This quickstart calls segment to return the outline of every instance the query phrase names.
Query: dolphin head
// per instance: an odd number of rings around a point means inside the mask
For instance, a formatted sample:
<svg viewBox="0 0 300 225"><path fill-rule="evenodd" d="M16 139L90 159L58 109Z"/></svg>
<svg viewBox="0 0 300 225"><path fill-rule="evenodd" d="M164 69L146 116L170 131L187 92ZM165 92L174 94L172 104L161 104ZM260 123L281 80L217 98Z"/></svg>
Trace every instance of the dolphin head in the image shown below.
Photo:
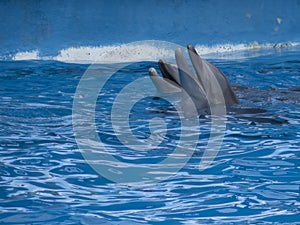
<svg viewBox="0 0 300 225"><path fill-rule="evenodd" d="M187 47L188 53L196 74L195 75L184 56L181 49L179 48L175 50L176 65L169 64L163 59L159 60L158 65L163 76L162 78L156 73L154 82L153 76L153 72L148 74L152 74L151 78L158 91L163 90L165 94L169 89L171 92L183 90L192 100L196 106L198 111L203 111L205 108L220 104L225 104L227 107L239 103L239 101L234 93L230 84L223 72L211 63L201 58L192 44L188 44Z"/></svg>

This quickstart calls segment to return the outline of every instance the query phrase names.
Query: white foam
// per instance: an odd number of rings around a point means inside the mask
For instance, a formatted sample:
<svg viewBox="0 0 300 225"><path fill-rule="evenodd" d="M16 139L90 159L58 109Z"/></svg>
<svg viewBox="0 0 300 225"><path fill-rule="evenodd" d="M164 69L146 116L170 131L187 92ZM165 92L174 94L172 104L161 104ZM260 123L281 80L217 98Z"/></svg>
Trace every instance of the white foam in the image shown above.
<svg viewBox="0 0 300 225"><path fill-rule="evenodd" d="M173 61L175 57L174 50L179 47L185 48L185 46L180 46L172 43L159 41L141 41L127 44L100 46L91 46L71 47L66 49L62 49L57 56L47 57L40 57L39 51L35 50L26 52L19 52L12 57L12 60L53 60L70 63L121 63L145 61L157 61L161 58ZM236 59L254 57L263 53L257 51L257 50L268 49L278 49L290 47L300 46L300 42L282 43L270 43L260 44L256 42L252 43L244 44L227 44L210 46L204 45L197 45L195 46L199 54L205 58L216 59Z"/></svg>
<svg viewBox="0 0 300 225"><path fill-rule="evenodd" d="M254 57L262 55L267 53L259 52L259 50L276 49L281 49L291 47L296 47L300 46L299 42L277 43L268 43L260 44L257 42L251 42L253 43L243 44L230 44L216 45L209 47L210 46L200 45L196 45L195 47L198 53L202 56L203 56L216 59L238 59L245 58Z"/></svg>
<svg viewBox="0 0 300 225"><path fill-rule="evenodd" d="M167 44L167 42L159 43L155 43L155 41L147 41L143 42L136 42L128 44L106 46L92 47L87 46L75 48L73 47L66 49L61 50L59 55L53 58L58 61L69 62L74 62L78 63L83 62L112 63L127 62L150 61L156 61L162 58L171 59L169 58L174 58L174 51L178 46L174 47L173 48L174 44Z"/></svg>
<svg viewBox="0 0 300 225"><path fill-rule="evenodd" d="M19 52L14 55L12 59L16 61L21 60L38 60L40 59L39 55L39 51L37 50L32 50L34 51Z"/></svg>
<svg viewBox="0 0 300 225"><path fill-rule="evenodd" d="M238 44L234 45L230 44L218 45L211 46L211 47L203 45L196 45L195 47L200 54L202 55L215 54L226 53L231 52L248 50L253 49L258 49L262 47L257 43L253 43L251 44Z"/></svg>

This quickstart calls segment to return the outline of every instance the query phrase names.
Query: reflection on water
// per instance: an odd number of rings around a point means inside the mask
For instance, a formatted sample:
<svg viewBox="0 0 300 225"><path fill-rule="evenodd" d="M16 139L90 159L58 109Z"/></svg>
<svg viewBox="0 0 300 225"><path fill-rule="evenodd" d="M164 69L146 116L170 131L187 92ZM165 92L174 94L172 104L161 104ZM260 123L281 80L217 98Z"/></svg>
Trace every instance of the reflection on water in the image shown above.
<svg viewBox="0 0 300 225"><path fill-rule="evenodd" d="M191 134L194 130L201 129L196 149L192 157L183 169L167 180L150 185L143 181L132 186L109 181L94 171L85 161L77 147L72 128L72 104L77 85L87 66L81 65L39 61L15 62L1 62L0 73L0 199L0 221L4 224L26 223L35 224L46 223L57 224L61 223L70 224L157 224L161 222L168 224L220 224L264 222L274 222L291 224L299 222L299 190L300 108L299 104L300 70L299 51L287 51L282 54L278 52L264 56L236 61L213 61L227 75L242 103L227 114L227 129L220 151L210 167L200 173L198 166L209 138L212 119L208 116L199 118L200 127L191 128ZM115 97L125 84L131 82L137 77L146 75L149 67L157 65L150 63L135 63L119 73L106 87L107 93L98 100L96 110L96 128L101 139L106 144L111 155L122 161L148 165L159 163L173 151L180 139L181 125L178 114L168 102L156 97L146 98L135 104L129 118L131 130L118 130L125 133L134 134L142 143L150 136L149 121L156 116L163 119L167 127L166 135L161 135L158 124L152 123L152 128L158 132L153 137L163 142L155 149L147 151L135 151L122 145L111 125L110 111Z"/></svg>

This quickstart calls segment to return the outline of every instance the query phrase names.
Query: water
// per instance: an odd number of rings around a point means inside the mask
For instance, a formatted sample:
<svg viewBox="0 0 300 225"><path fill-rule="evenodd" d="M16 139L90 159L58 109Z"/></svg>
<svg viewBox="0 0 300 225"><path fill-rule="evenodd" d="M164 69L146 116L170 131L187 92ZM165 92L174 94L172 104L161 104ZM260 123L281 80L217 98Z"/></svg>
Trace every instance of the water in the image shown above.
<svg viewBox="0 0 300 225"><path fill-rule="evenodd" d="M285 224L298 224L300 208L299 193L300 125L300 52L298 48L269 50L257 55L247 52L251 57L237 59L231 58L212 60L228 77L242 103L236 111L227 113L227 127L222 145L212 165L202 172L197 169L209 137L211 120L208 116L200 118L200 134L196 149L191 158L183 168L167 180L150 184L143 181L135 183L120 183L111 181L95 171L84 159L75 140L72 123L72 107L77 86L88 65L78 64L70 64L54 61L2 61L0 69L0 184L0 223L5 224L190 224ZM129 118L131 132L143 141L150 137L149 121L157 116L166 122L167 133L163 135L162 128L153 138L159 138L163 143L153 150L141 151L134 151L121 144L112 128L110 112L115 98L123 87L139 77L147 76L148 67L157 65L151 62L141 62L131 64L117 73L106 85L98 98L95 115L96 129L102 142L106 144L110 154L120 161L133 163L137 165L148 165L160 163L178 144L181 125L179 115L167 101L153 96L145 98L135 104ZM98 71L107 70L106 66L98 66ZM243 112L244 107L252 108L253 112L249 111ZM160 128L159 121L151 126ZM124 129L123 131L129 135L130 131ZM191 132L199 128L193 126ZM118 132L122 133L122 126Z"/></svg>

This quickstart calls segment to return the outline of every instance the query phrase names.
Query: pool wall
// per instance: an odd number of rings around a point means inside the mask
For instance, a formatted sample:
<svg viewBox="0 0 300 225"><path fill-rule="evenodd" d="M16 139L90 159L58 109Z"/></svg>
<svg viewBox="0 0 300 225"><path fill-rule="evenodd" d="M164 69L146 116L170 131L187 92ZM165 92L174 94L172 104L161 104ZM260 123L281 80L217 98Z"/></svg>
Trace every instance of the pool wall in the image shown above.
<svg viewBox="0 0 300 225"><path fill-rule="evenodd" d="M255 41L261 43L296 42L300 40L300 0L271 0L267 1L261 0L244 1L236 0L226 0L178 1L157 0L147 1L95 1L79 0L75 1L61 0L40 0L25 1L17 0L0 1L0 47L0 55L13 54L17 52L37 50L43 55L55 55L62 49L70 47L87 46L99 46L153 39L173 42L184 45L188 43L209 45L229 43L250 43Z"/></svg>

